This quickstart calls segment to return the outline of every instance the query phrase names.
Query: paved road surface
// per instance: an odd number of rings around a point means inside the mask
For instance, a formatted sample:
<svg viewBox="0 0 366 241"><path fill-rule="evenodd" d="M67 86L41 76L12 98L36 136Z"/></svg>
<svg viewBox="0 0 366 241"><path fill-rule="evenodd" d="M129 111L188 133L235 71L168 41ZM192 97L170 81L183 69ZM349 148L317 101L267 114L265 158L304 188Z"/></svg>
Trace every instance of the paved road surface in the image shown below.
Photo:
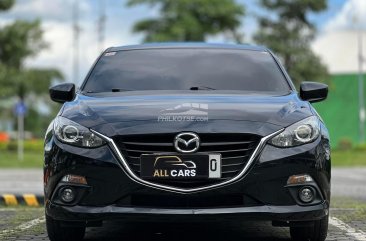
<svg viewBox="0 0 366 241"><path fill-rule="evenodd" d="M351 197L359 199L366 201L366 167L359 168L361 167L354 168L332 168L332 196L336 197L340 196L344 196Z"/></svg>
<svg viewBox="0 0 366 241"><path fill-rule="evenodd" d="M213 224L186 223L176 224L167 223L131 224L126 225L125 223L114 221L116 222L108 222L101 228L88 228L85 237L85 241L118 241L122 240L145 241L185 241L189 240L193 241L198 240L223 241L240 241L244 240L251 241L290 241L289 228L272 227L271 222L240 222L233 224L229 224L224 222ZM17 241L23 241L27 240L36 241L43 241L48 239L44 223L42 217L19 225L17 229L0 231L0 240ZM348 225L337 219L331 219L328 234L327 241L366 241L366 233L359 229ZM365 226L366 222L360 222L360 226ZM32 226L35 222L37 224Z"/></svg>
<svg viewBox="0 0 366 241"><path fill-rule="evenodd" d="M15 194L33 193L40 196L43 192L42 181L42 171L38 169L0 169L0 194L10 193ZM343 196L351 197L359 199L366 200L366 167L361 168L358 167L354 168L332 168L332 196L336 197Z"/></svg>
<svg viewBox="0 0 366 241"><path fill-rule="evenodd" d="M42 182L43 176L41 169L0 169L0 194L24 194L29 193L37 195L43 195L43 186Z"/></svg>

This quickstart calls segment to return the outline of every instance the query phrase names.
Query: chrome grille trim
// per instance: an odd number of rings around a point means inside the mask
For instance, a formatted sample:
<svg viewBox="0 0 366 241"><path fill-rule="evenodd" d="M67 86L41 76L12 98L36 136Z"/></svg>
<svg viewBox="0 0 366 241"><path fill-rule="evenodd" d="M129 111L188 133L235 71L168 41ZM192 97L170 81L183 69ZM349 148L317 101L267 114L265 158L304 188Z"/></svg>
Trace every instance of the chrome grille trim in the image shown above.
<svg viewBox="0 0 366 241"><path fill-rule="evenodd" d="M173 180L149 180L157 183L162 183L166 185L182 188L195 188L214 184L235 177L242 170L257 146L259 144L261 137L255 134L241 133L209 133L205 132L198 135L201 141L199 149L195 153L199 154L206 153L220 153L222 158L222 175L220 179L192 180L187 180L178 182ZM116 135L111 137L114 141L119 149L130 168L140 178L140 157L142 154L157 153L171 153L177 154L177 151L172 142L178 136L177 132L167 132L159 134L142 134Z"/></svg>
<svg viewBox="0 0 366 241"><path fill-rule="evenodd" d="M238 180L246 174L249 169L252 165L255 159L262 150L269 139L278 134L282 132L285 129L281 129L273 133L262 138L244 167L241 172L237 175L229 179L219 183L211 184L206 186L191 188L182 188L156 183L151 182L146 180L144 180L137 176L134 172L129 166L126 160L115 143L113 139L106 136L96 131L91 129L92 132L100 137L106 141L110 147L117 157L119 162L120 167L126 174L130 179L139 184L157 189L179 193L191 193L203 191L212 189L224 186L234 182Z"/></svg>

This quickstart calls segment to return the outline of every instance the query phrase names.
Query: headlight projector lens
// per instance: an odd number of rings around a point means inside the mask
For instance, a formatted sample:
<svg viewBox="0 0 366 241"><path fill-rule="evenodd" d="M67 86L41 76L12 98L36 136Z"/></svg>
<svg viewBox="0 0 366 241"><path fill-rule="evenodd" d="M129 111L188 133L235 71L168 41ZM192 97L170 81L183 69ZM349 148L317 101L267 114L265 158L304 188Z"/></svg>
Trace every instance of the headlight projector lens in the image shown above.
<svg viewBox="0 0 366 241"><path fill-rule="evenodd" d="M63 128L63 135L65 140L70 140L68 141L72 142L76 141L79 136L79 132L77 128L73 126L69 125L68 125Z"/></svg>
<svg viewBox="0 0 366 241"><path fill-rule="evenodd" d="M309 142L307 141L311 140L312 134L312 130L311 126L307 125L301 125L294 131L297 139L304 142Z"/></svg>
<svg viewBox="0 0 366 241"><path fill-rule="evenodd" d="M305 203L309 203L313 201L315 196L315 194L312 188L308 187L304 187L299 190L299 197L301 201Z"/></svg>

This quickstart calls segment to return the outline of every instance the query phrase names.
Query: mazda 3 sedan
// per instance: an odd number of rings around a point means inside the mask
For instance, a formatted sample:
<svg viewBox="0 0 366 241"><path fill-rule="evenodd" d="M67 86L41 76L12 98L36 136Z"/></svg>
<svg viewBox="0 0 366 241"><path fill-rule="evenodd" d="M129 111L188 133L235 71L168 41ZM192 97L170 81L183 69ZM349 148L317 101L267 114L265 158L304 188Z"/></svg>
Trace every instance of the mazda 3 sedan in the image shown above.
<svg viewBox="0 0 366 241"><path fill-rule="evenodd" d="M323 83L303 82L297 91L285 70L273 53L264 47L245 45L234 45L195 43L166 43L109 48L100 55L81 85L76 91L74 84L61 84L50 88L51 99L63 104L57 116L50 125L45 137L44 187L47 230L51 241L82 240L87 226L102 226L104 221L116 219L134 223L140 220L155 222L170 220L177 222L209 222L255 220L272 221L273 226L287 226L293 240L324 241L327 234L330 197L331 165L329 135L324 123L311 104L327 98L328 88Z"/></svg>

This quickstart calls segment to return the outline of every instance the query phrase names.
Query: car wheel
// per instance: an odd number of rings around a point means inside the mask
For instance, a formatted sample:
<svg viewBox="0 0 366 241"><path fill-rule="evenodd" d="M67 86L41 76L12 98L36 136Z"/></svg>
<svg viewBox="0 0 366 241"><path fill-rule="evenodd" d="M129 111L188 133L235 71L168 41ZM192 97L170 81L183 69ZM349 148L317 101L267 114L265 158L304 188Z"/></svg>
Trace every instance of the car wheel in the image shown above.
<svg viewBox="0 0 366 241"><path fill-rule="evenodd" d="M52 241L82 241L85 234L85 227L79 227L65 226L61 225L60 221L55 220L50 217L46 215L46 226L48 234L49 239Z"/></svg>
<svg viewBox="0 0 366 241"><path fill-rule="evenodd" d="M328 230L328 221L329 217L327 214L327 216L323 218L320 220L314 221L314 225L307 227L290 227L290 234L293 241L323 241L326 239Z"/></svg>

